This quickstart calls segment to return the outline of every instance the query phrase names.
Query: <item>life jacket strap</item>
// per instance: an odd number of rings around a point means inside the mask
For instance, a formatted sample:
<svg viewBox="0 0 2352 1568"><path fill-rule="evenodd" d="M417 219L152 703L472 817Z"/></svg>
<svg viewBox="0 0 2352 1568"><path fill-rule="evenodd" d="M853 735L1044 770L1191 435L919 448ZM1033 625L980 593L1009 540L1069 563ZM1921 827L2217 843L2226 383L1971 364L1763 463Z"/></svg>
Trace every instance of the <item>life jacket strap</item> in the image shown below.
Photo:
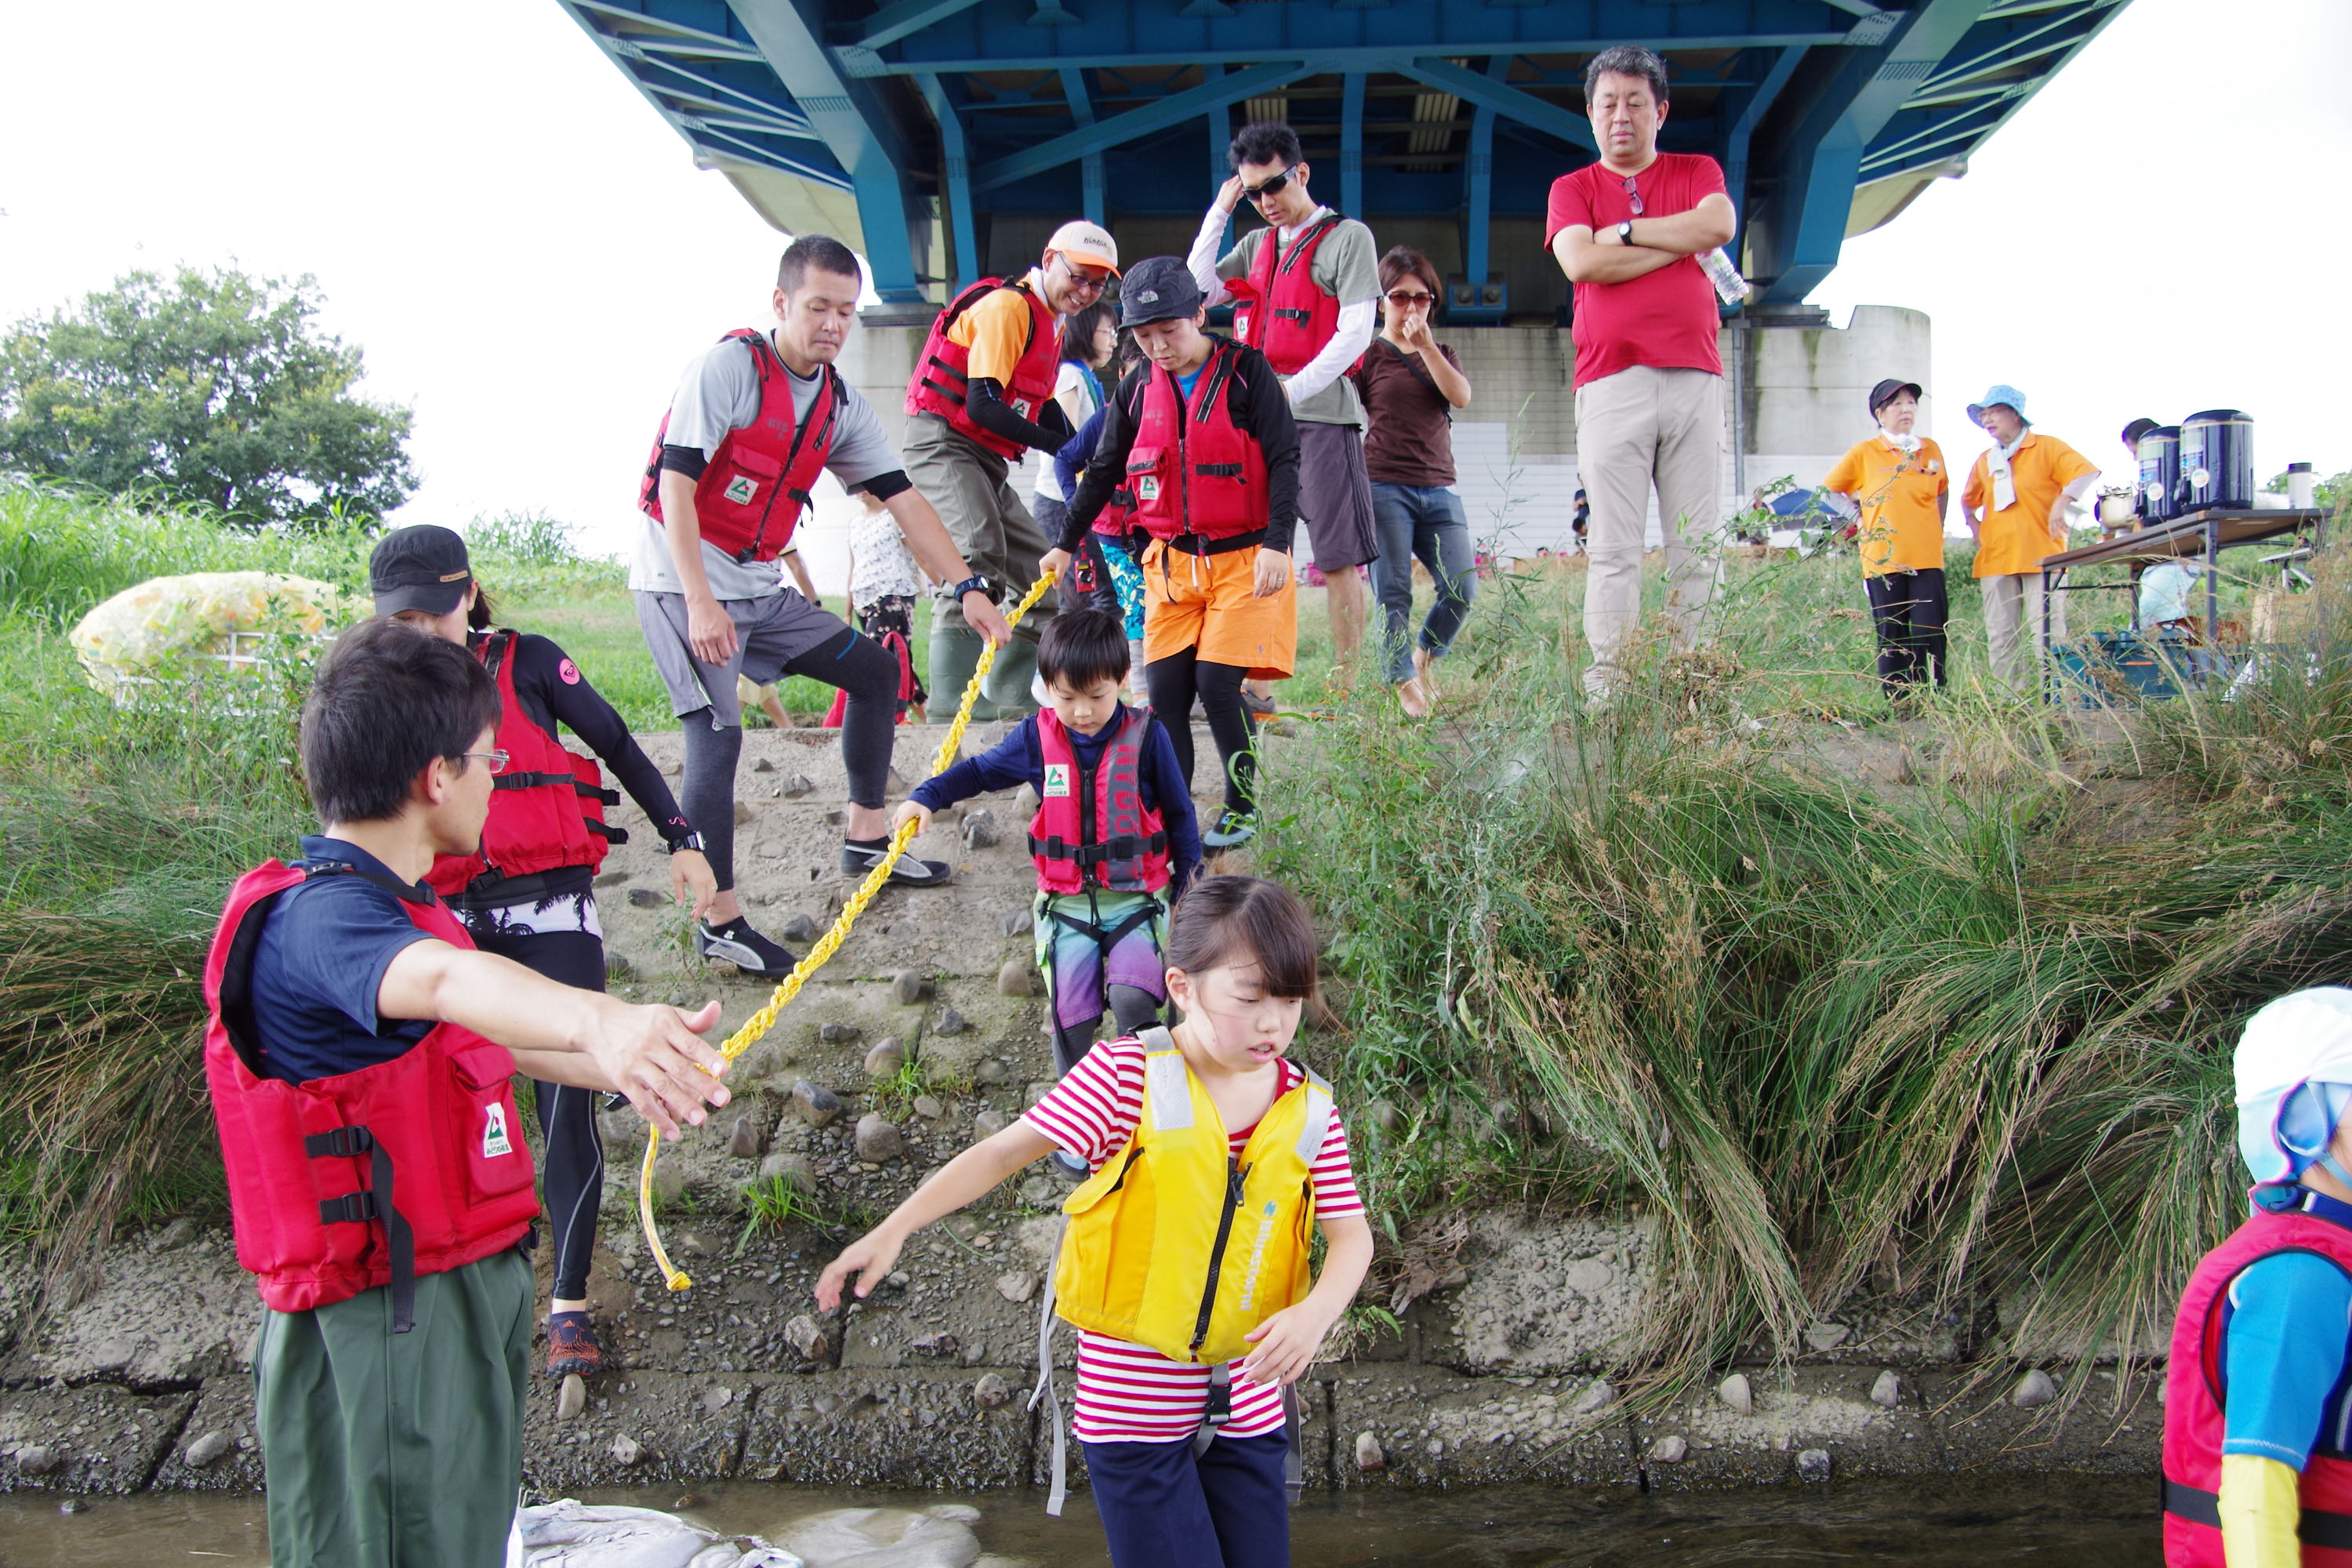
<svg viewBox="0 0 2352 1568"><path fill-rule="evenodd" d="M1211 538L1193 533L1180 533L1167 541L1170 552L1200 556L1212 556L1262 546L1265 541L1266 531L1261 528L1233 535Z"/></svg>
<svg viewBox="0 0 2352 1568"><path fill-rule="evenodd" d="M1278 308L1270 312L1276 317L1295 319L1302 324L1311 322L1314 312L1309 310L1291 308Z"/></svg>
<svg viewBox="0 0 2352 1568"><path fill-rule="evenodd" d="M515 791L543 787L565 786L578 788L579 783L572 773L531 772L499 773L493 779L493 790Z"/></svg>
<svg viewBox="0 0 2352 1568"><path fill-rule="evenodd" d="M1245 472L1245 466L1240 463L1220 464L1195 464L1194 470L1197 474L1206 477L1218 478L1238 477Z"/></svg>
<svg viewBox="0 0 2352 1568"><path fill-rule="evenodd" d="M407 1333L413 1329L415 1284L414 1237L410 1225L396 1208L394 1165L389 1153L364 1125L341 1127L303 1138L304 1152L308 1158L353 1158L363 1152L372 1156L370 1188L319 1203L320 1224L382 1222L391 1247L391 1295L394 1333Z"/></svg>
<svg viewBox="0 0 2352 1568"><path fill-rule="evenodd" d="M1196 1457L1204 1454L1222 1426L1231 1421L1232 1405L1230 1363L1220 1360L1211 1367L1208 1391L1201 1423L1192 1438L1192 1448Z"/></svg>
<svg viewBox="0 0 2352 1568"><path fill-rule="evenodd" d="M629 842L629 834L625 829L592 820L583 820L583 826L591 833L604 839L610 845L624 845Z"/></svg>
<svg viewBox="0 0 2352 1568"><path fill-rule="evenodd" d="M2221 1528L2218 1493L2181 1484L2167 1477L2161 1482L2162 1511L2189 1523L2214 1529ZM2352 1515L2305 1508L2299 1514L2297 1536L2304 1544L2336 1551L2352 1551Z"/></svg>
<svg viewBox="0 0 2352 1568"><path fill-rule="evenodd" d="M1165 850L1168 837L1164 830L1149 835L1116 835L1099 845L1075 845L1055 834L1042 839L1033 835L1028 837L1032 855L1048 858L1071 861L1082 867L1115 859L1131 859ZM1091 929L1073 918L1056 915L1076 929Z"/></svg>
<svg viewBox="0 0 2352 1568"><path fill-rule="evenodd" d="M1060 1518L1067 1494L1067 1433L1054 1386L1052 1341L1055 1321L1055 1269L1048 1269L1042 1296L1038 1337L1038 1380L1025 1408L1034 1414L1042 1400L1047 1407L1047 1420L1053 1430L1054 1443L1046 1510L1049 1516ZM1057 1258L1067 1222L1066 1215L1057 1224L1053 1250Z"/></svg>

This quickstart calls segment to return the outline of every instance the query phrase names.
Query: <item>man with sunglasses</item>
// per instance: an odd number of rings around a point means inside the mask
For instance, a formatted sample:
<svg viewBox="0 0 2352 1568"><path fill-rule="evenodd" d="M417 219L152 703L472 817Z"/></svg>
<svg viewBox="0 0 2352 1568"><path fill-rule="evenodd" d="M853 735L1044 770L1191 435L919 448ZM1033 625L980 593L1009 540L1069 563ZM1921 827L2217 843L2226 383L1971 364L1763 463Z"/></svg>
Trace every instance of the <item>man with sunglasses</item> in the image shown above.
<svg viewBox="0 0 2352 1568"><path fill-rule="evenodd" d="M1668 114L1664 61L1647 49L1622 45L1599 53L1586 68L1587 108L1601 158L1554 182L1549 196L1547 241L1574 289L1575 409L1580 477L1591 494L1584 629L1594 660L1583 678L1588 691L1601 700L1625 678L1626 643L1640 619L1642 559L1649 491L1656 487L1666 561L1666 611L1679 643L1696 641L1721 572L1714 537L1720 517L1724 410L1717 296L1696 258L1731 241L1738 225L1720 167L1707 155L1659 153L1656 137Z"/></svg>
<svg viewBox="0 0 2352 1568"><path fill-rule="evenodd" d="M1309 168L1294 130L1282 122L1254 122L1242 128L1228 148L1234 172L1206 215L1187 262L1209 303L1235 302L1234 338L1264 353L1284 383L1297 427L1299 456L1298 512L1317 566L1325 577L1334 652L1344 673L1361 647L1366 621L1366 592L1356 569L1378 559L1379 550L1362 442L1365 419L1360 397L1348 374L1372 342L1380 289L1375 240L1366 226L1318 204L1308 191ZM1246 199L1267 226L1245 233L1230 251L1220 252L1230 217Z"/></svg>
<svg viewBox="0 0 2352 1568"><path fill-rule="evenodd" d="M1117 244L1102 226L1078 219L1064 225L1052 235L1039 263L1018 280L982 279L951 300L930 329L908 390L908 429L903 448L908 476L942 518L953 540L995 604L1025 591L1049 545L1009 479L1009 467L1034 449L1052 455L1075 433L1053 395L1061 359L1060 324L1097 300L1118 273ZM1001 651L973 716L985 719L1032 711L1036 642L1055 611L1049 599L1023 619L1014 642ZM982 632L964 618L960 600L950 595L935 605L929 658L929 687L949 703L959 701L985 645Z"/></svg>

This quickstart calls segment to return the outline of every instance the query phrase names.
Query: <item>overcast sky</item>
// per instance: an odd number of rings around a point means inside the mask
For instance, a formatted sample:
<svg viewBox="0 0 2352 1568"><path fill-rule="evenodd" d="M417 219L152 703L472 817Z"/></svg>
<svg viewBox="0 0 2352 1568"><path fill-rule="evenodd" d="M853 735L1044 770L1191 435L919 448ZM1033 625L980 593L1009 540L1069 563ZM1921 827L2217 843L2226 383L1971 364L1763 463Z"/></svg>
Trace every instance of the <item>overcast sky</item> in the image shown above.
<svg viewBox="0 0 2352 1568"><path fill-rule="evenodd" d="M101 7L0 0L0 29L17 65L0 104L0 321L57 307L133 268L231 262L263 274L314 273L328 300L327 324L366 350L368 395L413 406L421 489L400 518L460 525L479 512L546 510L610 550L628 537L636 471L680 365L705 341L762 314L779 240L718 175L695 172L686 147L550 0L411 0L394 9L289 0L116 0ZM2352 51L2352 5L2343 0L2236 0L2222 40L2210 0L2135 0L2082 57L1999 132L1963 180L1940 182L1885 231L1847 243L1844 263L1815 294L1840 322L1858 301L1913 306L1933 316L1937 435L1960 457L1979 445L1959 410L1994 379L2023 388L2036 423L2119 475L2121 424L2227 405L2253 414L2261 476L2308 458L2325 474L2352 467L2345 318L2352 241L2352 101L2341 77Z"/></svg>

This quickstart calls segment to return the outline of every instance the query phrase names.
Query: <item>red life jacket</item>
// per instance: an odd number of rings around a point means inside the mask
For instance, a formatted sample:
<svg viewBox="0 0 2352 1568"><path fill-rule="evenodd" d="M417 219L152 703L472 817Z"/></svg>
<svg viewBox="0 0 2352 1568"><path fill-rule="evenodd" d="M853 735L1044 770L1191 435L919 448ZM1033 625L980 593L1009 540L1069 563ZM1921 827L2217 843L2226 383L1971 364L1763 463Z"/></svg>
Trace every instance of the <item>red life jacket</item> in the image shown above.
<svg viewBox="0 0 2352 1568"><path fill-rule="evenodd" d="M1107 741L1091 771L1080 765L1066 728L1050 708L1040 711L1036 720L1045 781L1039 808L1029 827L1029 842L1042 889L1052 893L1076 893L1090 886L1108 890L1158 891L1169 884L1170 868L1162 813L1143 805L1139 784L1140 754L1151 718L1148 711L1122 707L1118 732Z"/></svg>
<svg viewBox="0 0 2352 1568"><path fill-rule="evenodd" d="M458 948L474 944L447 908L385 878L335 863L289 867L271 860L239 879L230 895L207 958L204 989L210 1012L204 1062L220 1133L239 1264L257 1277L263 1302L282 1313L308 1310L391 1285L395 1333L409 1330L415 1276L450 1270L515 1245L539 1214L533 1167L509 1080L516 1067L507 1048L446 1022L393 1060L298 1085L268 1076L252 1015L251 968L264 921L278 895L315 875L356 875L395 891L417 927Z"/></svg>
<svg viewBox="0 0 2352 1568"><path fill-rule="evenodd" d="M534 721L517 697L510 653L517 632L502 628L468 645L497 679L502 705L495 745L509 753L508 769L493 778L493 793L480 846L471 856L438 856L425 879L444 898L457 897L481 877L515 878L563 868L599 868L612 844L626 842L626 831L604 825L604 807L619 804L619 793L603 788L597 761L570 752Z"/></svg>
<svg viewBox="0 0 2352 1568"><path fill-rule="evenodd" d="M1190 534L1211 540L1238 536L1266 527L1269 500L1264 453L1254 437L1234 421L1228 391L1239 370L1240 350L1220 339L1201 371L1188 408L1172 374L1154 365L1145 388L1127 467L1128 485L1134 494L1134 522L1158 540Z"/></svg>
<svg viewBox="0 0 2352 1568"><path fill-rule="evenodd" d="M2162 1461L2164 1504L2163 1534L2167 1568L2225 1568L2218 1510L2224 1426L2223 1359L2228 1288L2248 1267L2264 1258L2290 1250L2317 1254L2352 1275L2352 1229L2307 1214L2259 1209L2222 1244L2203 1258L2193 1274L2177 1315L2167 1375ZM2300 1476L2302 1562L2308 1568L2352 1568L2352 1455L2328 1445L2325 1431Z"/></svg>
<svg viewBox="0 0 2352 1568"><path fill-rule="evenodd" d="M696 513L702 540L741 563L772 561L782 552L824 467L848 396L847 385L830 364L820 368L821 385L806 426L796 425L791 378L764 332L748 328L728 332L719 342L742 341L750 350L759 381L761 404L751 425L728 432L696 485ZM666 410L641 480L638 506L657 522L664 521L659 498L659 479L669 416Z"/></svg>
<svg viewBox="0 0 2352 1568"><path fill-rule="evenodd" d="M1130 485L1121 485L1113 490L1110 500L1098 513L1092 528L1096 533L1122 540L1136 528L1134 490Z"/></svg>
<svg viewBox="0 0 2352 1568"><path fill-rule="evenodd" d="M971 419L967 405L970 347L950 341L949 329L971 308L999 289L1017 292L1031 308L1031 330L1025 350L1003 392L1003 401L1018 416L1034 423L1045 401L1052 397L1060 363L1059 318L1024 282L1008 284L998 279L984 279L958 295L934 320L908 388L905 407L908 416L929 414L943 419L951 428L1006 458L1018 460L1028 449L1021 443L982 428Z"/></svg>
<svg viewBox="0 0 2352 1568"><path fill-rule="evenodd" d="M1301 231L1286 252L1281 247L1278 228L1271 228L1256 248L1245 279L1227 280L1227 291L1236 300L1233 330L1237 340L1263 352L1280 375L1295 374L1317 356L1335 336L1340 302L1312 279L1312 259L1320 244L1346 219L1337 212L1328 212Z"/></svg>

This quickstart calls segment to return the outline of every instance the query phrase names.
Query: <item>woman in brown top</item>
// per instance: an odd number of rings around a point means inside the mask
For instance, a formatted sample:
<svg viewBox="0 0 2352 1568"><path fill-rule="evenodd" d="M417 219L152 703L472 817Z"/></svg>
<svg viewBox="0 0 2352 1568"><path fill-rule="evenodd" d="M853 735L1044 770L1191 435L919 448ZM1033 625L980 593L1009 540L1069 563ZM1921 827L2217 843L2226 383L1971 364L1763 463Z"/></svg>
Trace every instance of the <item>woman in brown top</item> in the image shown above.
<svg viewBox="0 0 2352 1568"><path fill-rule="evenodd" d="M1382 610L1389 676L1408 715L1426 717L1434 704L1433 661L1445 653L1465 618L1475 590L1475 557L1463 502L1455 490L1451 439L1453 410L1468 405L1472 391L1452 350L1434 342L1429 322L1441 287L1437 270L1423 252L1397 246L1380 259L1382 328L1353 374L1370 421L1364 447L1381 552L1371 566L1373 592ZM1429 568L1437 597L1416 640L1410 637L1414 558Z"/></svg>

